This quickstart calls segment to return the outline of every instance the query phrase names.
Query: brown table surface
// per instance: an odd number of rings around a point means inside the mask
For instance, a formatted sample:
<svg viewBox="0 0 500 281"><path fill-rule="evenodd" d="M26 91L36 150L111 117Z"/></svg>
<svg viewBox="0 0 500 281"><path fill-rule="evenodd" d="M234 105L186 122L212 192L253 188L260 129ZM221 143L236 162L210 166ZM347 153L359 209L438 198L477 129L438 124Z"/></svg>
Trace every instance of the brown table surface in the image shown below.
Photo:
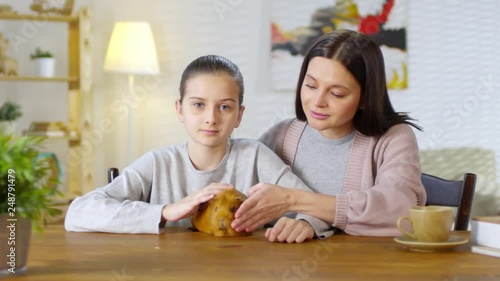
<svg viewBox="0 0 500 281"><path fill-rule="evenodd" d="M49 226L44 233L35 233L32 237L27 274L14 280L52 280L110 280L115 281L138 280L337 280L429 280L452 281L479 280L500 280L500 259L470 252L470 244L463 245L450 252L412 252L394 242L393 238L359 237L342 234L334 236L326 240L315 240L300 244L270 243L264 238L264 232L260 230L247 237L219 238L196 232L190 232L182 228L167 228L163 235L145 235L66 232L62 226ZM461 232L457 235L469 236L469 232Z"/></svg>

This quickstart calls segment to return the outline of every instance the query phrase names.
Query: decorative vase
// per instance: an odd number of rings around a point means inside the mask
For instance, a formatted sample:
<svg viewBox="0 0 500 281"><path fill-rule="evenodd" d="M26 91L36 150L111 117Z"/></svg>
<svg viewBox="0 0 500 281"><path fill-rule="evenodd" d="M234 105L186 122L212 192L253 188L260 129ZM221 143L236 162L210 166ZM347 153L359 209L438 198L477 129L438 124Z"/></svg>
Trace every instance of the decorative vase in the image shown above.
<svg viewBox="0 0 500 281"><path fill-rule="evenodd" d="M0 241L1 245L0 262L0 278L11 277L24 274L26 273L26 267L31 234L31 221L25 218L17 217L10 217L7 213L2 213L0 216Z"/></svg>
<svg viewBox="0 0 500 281"><path fill-rule="evenodd" d="M0 134L7 135L16 133L16 122L14 121L0 121Z"/></svg>
<svg viewBox="0 0 500 281"><path fill-rule="evenodd" d="M55 59L53 58L36 58L35 60L34 58L35 64L35 68L37 76L44 77L52 77L54 76L55 68Z"/></svg>

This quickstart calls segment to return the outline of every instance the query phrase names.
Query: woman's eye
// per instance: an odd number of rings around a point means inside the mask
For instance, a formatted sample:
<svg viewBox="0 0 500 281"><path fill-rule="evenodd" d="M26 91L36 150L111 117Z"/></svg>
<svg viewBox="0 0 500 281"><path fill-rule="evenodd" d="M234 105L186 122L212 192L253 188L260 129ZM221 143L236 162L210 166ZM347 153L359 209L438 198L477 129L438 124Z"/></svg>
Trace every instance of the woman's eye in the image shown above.
<svg viewBox="0 0 500 281"><path fill-rule="evenodd" d="M200 102L196 102L192 104L194 105L193 106L198 108L203 106L204 105Z"/></svg>
<svg viewBox="0 0 500 281"><path fill-rule="evenodd" d="M308 84L305 84L306 87L310 89L315 89L317 88L313 86Z"/></svg>
<svg viewBox="0 0 500 281"><path fill-rule="evenodd" d="M337 98L342 98L345 96L341 94L338 94L331 92L331 96L332 95Z"/></svg>
<svg viewBox="0 0 500 281"><path fill-rule="evenodd" d="M220 108L222 110L227 110L231 108L227 105L221 105Z"/></svg>

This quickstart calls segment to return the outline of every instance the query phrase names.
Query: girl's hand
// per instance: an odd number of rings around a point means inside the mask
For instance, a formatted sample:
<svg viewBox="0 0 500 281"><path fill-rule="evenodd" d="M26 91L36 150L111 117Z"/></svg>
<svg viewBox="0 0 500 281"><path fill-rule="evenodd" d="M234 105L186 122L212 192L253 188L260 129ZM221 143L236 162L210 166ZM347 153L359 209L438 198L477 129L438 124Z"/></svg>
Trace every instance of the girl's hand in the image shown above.
<svg viewBox="0 0 500 281"><path fill-rule="evenodd" d="M187 218L193 215L198 211L199 205L208 201L218 194L225 190L233 188L233 186L229 184L221 183L213 183L208 186L191 194L179 201L173 204L164 206L162 210L162 218L167 221L176 221L182 219Z"/></svg>
<svg viewBox="0 0 500 281"><path fill-rule="evenodd" d="M265 236L270 242L274 242L301 243L314 237L314 231L312 227L308 222L301 220L297 220L286 217L281 217L278 221L273 227L266 230Z"/></svg>
<svg viewBox="0 0 500 281"><path fill-rule="evenodd" d="M289 210L292 203L290 192L291 189L284 188L277 185L260 183L250 188L249 192L249 196L238 209L235 215L235 219L232 224L232 227L239 232L244 230L248 232L254 231L257 228L271 221L280 217Z"/></svg>

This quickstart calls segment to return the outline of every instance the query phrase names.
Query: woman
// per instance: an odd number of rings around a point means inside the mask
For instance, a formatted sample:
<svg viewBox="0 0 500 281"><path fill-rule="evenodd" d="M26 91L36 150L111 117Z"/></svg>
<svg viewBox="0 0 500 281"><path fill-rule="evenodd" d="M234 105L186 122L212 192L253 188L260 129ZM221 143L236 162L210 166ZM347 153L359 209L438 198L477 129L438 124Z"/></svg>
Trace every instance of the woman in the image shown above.
<svg viewBox="0 0 500 281"><path fill-rule="evenodd" d="M399 216L406 215L409 207L426 204L426 195L420 179L421 173L416 138L410 126L420 129L407 114L395 112L390 102L386 85L383 56L377 44L364 34L345 30L336 30L317 39L305 55L298 81L296 93L296 120L286 120L277 124L261 136L260 140L278 154L284 161L293 166L293 170L315 193L308 193L269 184L258 184L250 189L250 197L237 212L233 227L239 231L252 230L265 222L278 217L285 211L299 212L311 215L331 223L333 229L340 229L351 235L398 236L396 221ZM265 232L270 241L284 241L297 227L297 222L286 218L281 218L274 227Z"/></svg>

